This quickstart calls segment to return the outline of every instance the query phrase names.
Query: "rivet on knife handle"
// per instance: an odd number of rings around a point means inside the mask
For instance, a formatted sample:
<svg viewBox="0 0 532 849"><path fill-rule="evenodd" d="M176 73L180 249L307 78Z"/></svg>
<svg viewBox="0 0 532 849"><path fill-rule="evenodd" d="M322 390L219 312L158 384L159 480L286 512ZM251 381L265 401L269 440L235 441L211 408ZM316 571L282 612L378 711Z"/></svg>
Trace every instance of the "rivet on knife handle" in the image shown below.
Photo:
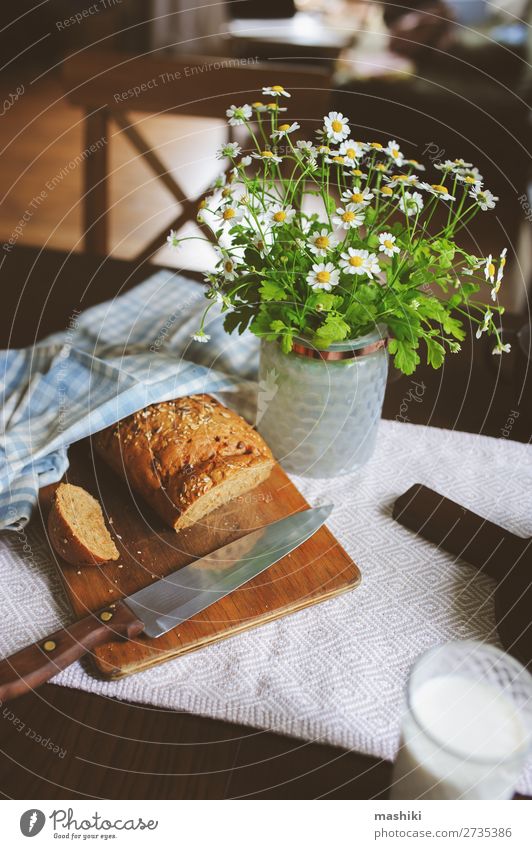
<svg viewBox="0 0 532 849"><path fill-rule="evenodd" d="M144 628L143 622L123 603L119 602L111 608L106 608L84 618L38 642L23 649L0 662L0 703L17 697L39 686L53 677L60 671L99 645L117 638L131 639L141 633Z"/></svg>

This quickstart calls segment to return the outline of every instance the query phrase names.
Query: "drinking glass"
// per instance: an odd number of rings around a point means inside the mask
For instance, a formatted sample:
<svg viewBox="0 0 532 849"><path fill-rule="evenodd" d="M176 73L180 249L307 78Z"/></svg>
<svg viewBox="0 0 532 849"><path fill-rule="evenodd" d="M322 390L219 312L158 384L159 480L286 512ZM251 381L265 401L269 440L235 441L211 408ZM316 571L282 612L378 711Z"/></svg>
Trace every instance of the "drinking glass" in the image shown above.
<svg viewBox="0 0 532 849"><path fill-rule="evenodd" d="M401 743L394 769L391 799L506 799L511 798L530 749L532 722L532 677L522 665L499 649L476 641L463 641L444 644L425 653L415 664L408 683L406 710L402 725Z"/></svg>

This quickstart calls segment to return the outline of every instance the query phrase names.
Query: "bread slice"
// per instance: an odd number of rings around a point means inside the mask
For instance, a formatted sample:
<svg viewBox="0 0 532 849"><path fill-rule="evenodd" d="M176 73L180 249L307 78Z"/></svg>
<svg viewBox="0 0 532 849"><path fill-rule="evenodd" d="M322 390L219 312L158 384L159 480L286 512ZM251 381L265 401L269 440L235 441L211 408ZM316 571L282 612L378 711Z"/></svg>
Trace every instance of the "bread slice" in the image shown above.
<svg viewBox="0 0 532 849"><path fill-rule="evenodd" d="M56 552L69 563L76 566L95 565L118 559L119 553L105 524L101 507L98 501L81 487L62 483L56 490L52 507L48 519L48 529L50 540Z"/></svg>
<svg viewBox="0 0 532 849"><path fill-rule="evenodd" d="M97 434L93 439L96 450L116 472L126 479L130 488L144 498L164 520L177 531L196 523L212 510L254 488L268 477L274 464L272 453L260 435L241 417L207 394L199 394L152 405L120 421L116 425Z"/></svg>

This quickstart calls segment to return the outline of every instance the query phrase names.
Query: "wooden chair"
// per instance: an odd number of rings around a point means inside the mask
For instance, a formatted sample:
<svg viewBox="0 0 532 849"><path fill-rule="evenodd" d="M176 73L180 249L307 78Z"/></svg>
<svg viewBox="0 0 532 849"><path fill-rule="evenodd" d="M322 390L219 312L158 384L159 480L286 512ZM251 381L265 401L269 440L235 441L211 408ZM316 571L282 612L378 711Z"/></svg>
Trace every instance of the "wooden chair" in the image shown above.
<svg viewBox="0 0 532 849"><path fill-rule="evenodd" d="M109 121L113 121L180 205L180 212L169 226L149 240L135 259L145 261L163 244L169 229L178 230L196 217L198 205L206 192L195 197L189 197L128 116L129 111L191 117L225 118L225 109L232 104L265 99L259 94L263 86L280 83L292 93L291 100L281 98L290 109L290 120L298 120L304 128L306 122L320 120L329 108L331 88L330 72L294 65L260 64L250 60L193 56L168 59L139 57L109 52L87 51L66 58L62 71L64 89L69 102L84 109L84 151L91 151L84 159L83 229L85 252L103 255L109 252L108 235L109 210L108 197L108 171L109 145L100 143L102 138L108 139ZM228 141L234 135L228 131Z"/></svg>

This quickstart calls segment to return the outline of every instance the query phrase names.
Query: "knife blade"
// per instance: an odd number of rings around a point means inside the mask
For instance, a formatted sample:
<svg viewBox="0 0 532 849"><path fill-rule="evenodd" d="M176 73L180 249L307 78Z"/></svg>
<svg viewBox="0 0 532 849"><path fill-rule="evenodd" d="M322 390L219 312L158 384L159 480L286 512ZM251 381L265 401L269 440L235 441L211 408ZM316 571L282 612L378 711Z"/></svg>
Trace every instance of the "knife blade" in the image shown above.
<svg viewBox="0 0 532 849"><path fill-rule="evenodd" d="M144 633L151 638L157 638L200 612L261 573L304 542L326 521L332 509L332 504L298 513L256 530L225 546L124 599L125 604L144 622Z"/></svg>
<svg viewBox="0 0 532 849"><path fill-rule="evenodd" d="M120 601L90 615L0 661L0 704L37 687L98 646L114 639L131 639L142 634L156 639L249 582L303 543L321 527L332 511L332 505L305 510L258 529L178 570Z"/></svg>

